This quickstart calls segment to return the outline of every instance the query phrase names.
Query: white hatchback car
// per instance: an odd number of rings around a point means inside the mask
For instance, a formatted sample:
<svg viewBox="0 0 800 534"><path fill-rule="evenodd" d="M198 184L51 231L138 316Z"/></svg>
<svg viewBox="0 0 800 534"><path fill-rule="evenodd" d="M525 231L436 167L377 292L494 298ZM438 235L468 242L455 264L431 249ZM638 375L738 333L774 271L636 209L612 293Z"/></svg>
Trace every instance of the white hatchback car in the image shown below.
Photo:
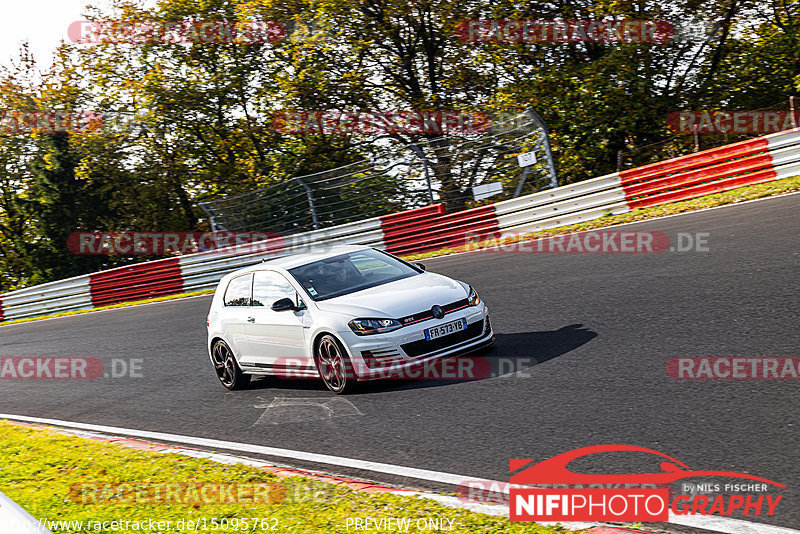
<svg viewBox="0 0 800 534"><path fill-rule="evenodd" d="M362 246L335 246L324 251L303 253L267 261L229 274L222 278L215 292L207 320L209 354L216 373L223 386L232 390L247 386L252 375L270 375L286 377L320 377L331 391L339 394L350 390L355 382L393 376L414 376L410 370L490 345L494 339L487 308L474 289L465 283L426 271L421 264L412 264L380 250Z"/></svg>

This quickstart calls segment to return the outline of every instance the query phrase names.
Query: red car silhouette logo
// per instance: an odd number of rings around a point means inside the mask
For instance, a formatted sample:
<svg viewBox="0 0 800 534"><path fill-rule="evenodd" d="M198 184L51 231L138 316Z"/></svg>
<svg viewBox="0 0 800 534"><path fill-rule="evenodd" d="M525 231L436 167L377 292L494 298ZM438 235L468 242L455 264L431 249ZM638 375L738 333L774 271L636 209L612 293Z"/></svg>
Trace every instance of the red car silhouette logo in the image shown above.
<svg viewBox="0 0 800 534"><path fill-rule="evenodd" d="M635 446L607 444L580 448L537 463L512 476L509 481L513 484L576 484L667 484L686 478L710 476L718 477L739 478L768 483L784 489L786 486L768 479L744 473L712 470L694 470L685 464L663 453L647 448ZM576 473L567 469L567 464L579 458L603 452L639 452L657 455L666 459L660 463L661 472L637 474L590 474ZM514 471L534 461L530 459L516 459L510 461L510 471Z"/></svg>

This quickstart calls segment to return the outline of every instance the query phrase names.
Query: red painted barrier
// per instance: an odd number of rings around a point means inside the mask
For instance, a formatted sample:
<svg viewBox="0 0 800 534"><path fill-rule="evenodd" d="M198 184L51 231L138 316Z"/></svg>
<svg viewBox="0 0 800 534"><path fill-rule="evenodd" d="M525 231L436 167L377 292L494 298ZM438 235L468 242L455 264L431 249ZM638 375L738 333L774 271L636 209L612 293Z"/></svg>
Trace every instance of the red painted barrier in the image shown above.
<svg viewBox="0 0 800 534"><path fill-rule="evenodd" d="M468 234L487 234L498 231L498 224L493 206L484 206L450 214L432 215L425 217L411 217L386 221L381 217L386 250L392 253L410 254L426 252L432 250L463 245ZM405 221L401 224L397 224L397 220Z"/></svg>
<svg viewBox="0 0 800 534"><path fill-rule="evenodd" d="M92 302L95 307L121 302L144 299L181 292L183 283L178 258L170 258L164 260L142 263L95 273L90 275L90 283Z"/></svg>
<svg viewBox="0 0 800 534"><path fill-rule="evenodd" d="M440 203L424 207L402 211L397 213L386 215L380 217L382 226L387 227L415 221L423 220L432 217L445 214L446 208L444 203Z"/></svg>
<svg viewBox="0 0 800 534"><path fill-rule="evenodd" d="M655 195L629 200L628 203L631 209L648 207L663 204L681 201L730 190L744 186L776 180L777 174L773 167L757 172L700 184L692 187L684 188Z"/></svg>
<svg viewBox="0 0 800 534"><path fill-rule="evenodd" d="M709 167L676 174L664 178L632 184L624 188L627 196L631 197L655 194L671 189L681 188L726 177L772 168L772 157L768 154L760 154Z"/></svg>
<svg viewBox="0 0 800 534"><path fill-rule="evenodd" d="M624 186L636 182L643 181L665 176L669 174L690 170L695 168L712 166L718 163L767 151L769 142L764 137L747 140L724 146L643 166L628 170L620 171L621 182Z"/></svg>
<svg viewBox="0 0 800 534"><path fill-rule="evenodd" d="M768 141L764 138L758 138L737 143L625 171L620 172L621 181L627 203L631 209L652 206L694 198L743 186L772 180L776 175L772 165L772 158L768 150Z"/></svg>
<svg viewBox="0 0 800 534"><path fill-rule="evenodd" d="M2 303L2 299L0 299L0 321L1 323L4 319Z"/></svg>

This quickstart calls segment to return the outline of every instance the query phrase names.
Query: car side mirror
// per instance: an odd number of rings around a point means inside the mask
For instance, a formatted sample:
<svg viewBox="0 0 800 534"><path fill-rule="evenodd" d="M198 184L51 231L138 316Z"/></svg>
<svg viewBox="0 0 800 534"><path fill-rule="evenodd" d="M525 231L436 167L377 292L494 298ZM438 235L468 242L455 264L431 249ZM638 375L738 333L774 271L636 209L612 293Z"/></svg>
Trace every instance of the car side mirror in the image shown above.
<svg viewBox="0 0 800 534"><path fill-rule="evenodd" d="M419 262L414 262L413 264L417 267L423 271L425 271L427 270L424 264L423 264Z"/></svg>
<svg viewBox="0 0 800 534"><path fill-rule="evenodd" d="M272 304L271 309L274 311L280 311L295 310L296 308L295 304L293 300L289 298L282 298Z"/></svg>

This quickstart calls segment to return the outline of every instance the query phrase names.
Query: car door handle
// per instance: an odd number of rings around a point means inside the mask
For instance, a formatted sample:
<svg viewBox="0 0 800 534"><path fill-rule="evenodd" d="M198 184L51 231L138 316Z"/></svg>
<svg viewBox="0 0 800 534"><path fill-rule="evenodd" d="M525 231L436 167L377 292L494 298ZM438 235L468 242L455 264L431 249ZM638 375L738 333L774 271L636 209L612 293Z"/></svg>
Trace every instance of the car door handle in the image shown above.
<svg viewBox="0 0 800 534"><path fill-rule="evenodd" d="M253 317L248 317L247 320L249 323L253 323L255 322L255 318Z"/></svg>

